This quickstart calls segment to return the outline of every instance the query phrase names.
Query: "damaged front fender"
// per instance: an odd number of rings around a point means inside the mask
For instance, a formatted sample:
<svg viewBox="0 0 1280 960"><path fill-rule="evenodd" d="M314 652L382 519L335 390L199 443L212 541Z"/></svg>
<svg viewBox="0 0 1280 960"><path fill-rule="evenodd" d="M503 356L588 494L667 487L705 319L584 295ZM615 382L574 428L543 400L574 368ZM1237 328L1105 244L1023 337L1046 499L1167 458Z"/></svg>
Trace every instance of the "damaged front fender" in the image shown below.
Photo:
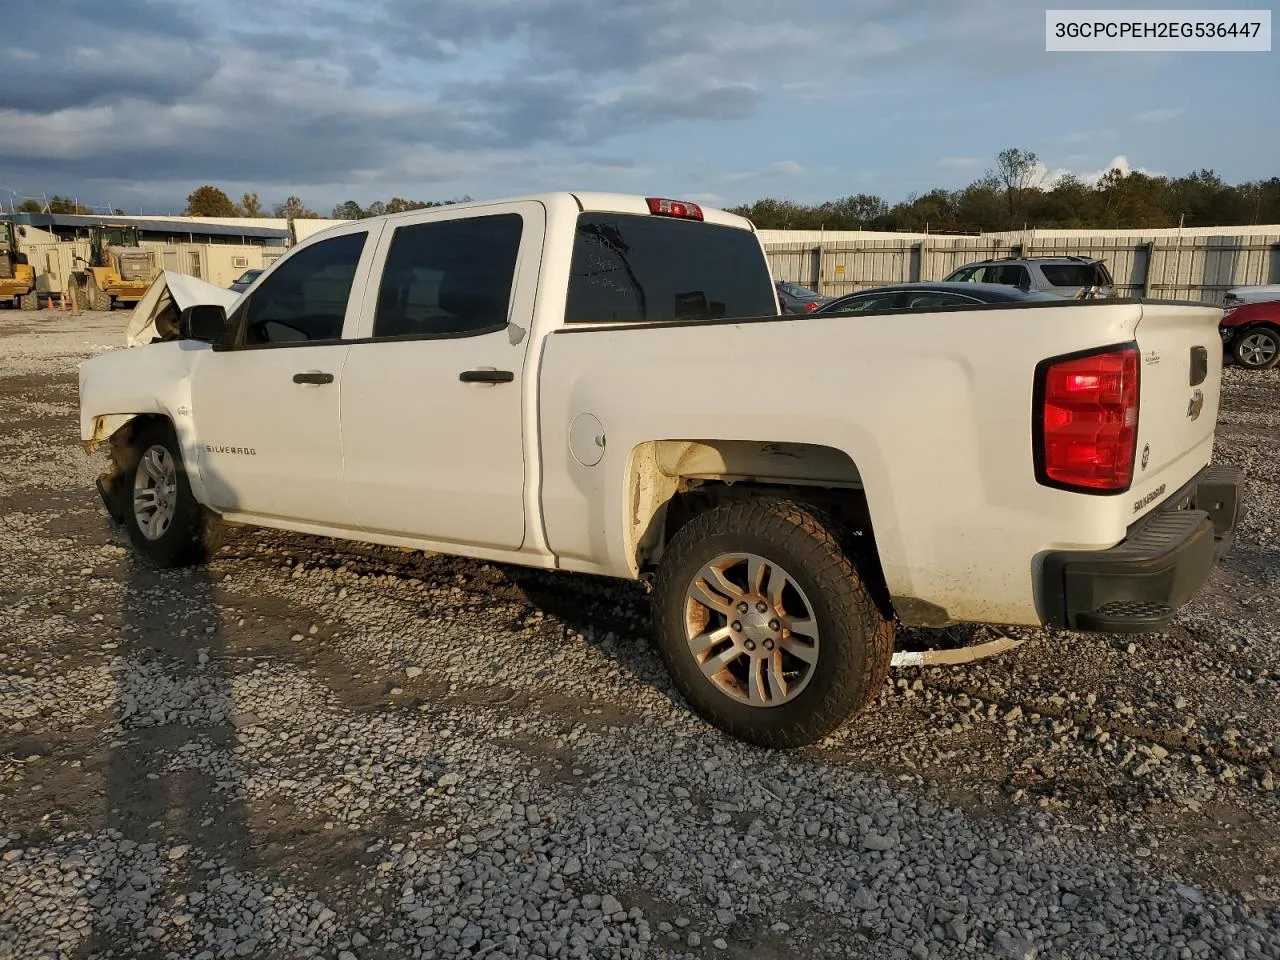
<svg viewBox="0 0 1280 960"><path fill-rule="evenodd" d="M136 418L140 414L109 414L92 417L90 436L81 440L86 453L92 453L103 443L109 440L111 436L128 423Z"/></svg>

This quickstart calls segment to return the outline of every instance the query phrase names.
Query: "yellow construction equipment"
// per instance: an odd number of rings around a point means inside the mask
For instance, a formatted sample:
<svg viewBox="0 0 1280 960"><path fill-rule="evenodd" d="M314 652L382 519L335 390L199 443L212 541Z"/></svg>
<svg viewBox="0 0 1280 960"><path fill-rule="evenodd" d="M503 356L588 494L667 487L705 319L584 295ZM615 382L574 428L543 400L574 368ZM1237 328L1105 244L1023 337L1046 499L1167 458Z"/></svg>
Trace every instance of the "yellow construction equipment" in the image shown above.
<svg viewBox="0 0 1280 960"><path fill-rule="evenodd" d="M25 310L38 310L38 297L34 289L35 284L33 267L28 264L27 257L18 250L16 228L14 224L8 221L0 221L0 302L9 301L15 307Z"/></svg>
<svg viewBox="0 0 1280 960"><path fill-rule="evenodd" d="M153 254L140 246L136 227L97 224L89 227L90 259L83 269L73 272L72 279L76 283L79 304L82 309L104 311L112 310L117 304L132 306L143 296L156 272Z"/></svg>

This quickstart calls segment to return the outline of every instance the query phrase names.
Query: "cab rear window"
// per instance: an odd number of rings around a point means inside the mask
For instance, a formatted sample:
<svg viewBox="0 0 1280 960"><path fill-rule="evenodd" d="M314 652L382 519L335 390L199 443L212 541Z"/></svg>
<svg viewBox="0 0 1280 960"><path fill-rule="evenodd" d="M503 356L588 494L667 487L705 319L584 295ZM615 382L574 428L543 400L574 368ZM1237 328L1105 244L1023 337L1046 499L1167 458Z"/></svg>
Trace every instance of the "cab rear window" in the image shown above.
<svg viewBox="0 0 1280 960"><path fill-rule="evenodd" d="M583 213L577 222L566 308L566 323L652 322L772 316L778 312L770 272L757 238L749 231L726 226L643 215Z"/></svg>

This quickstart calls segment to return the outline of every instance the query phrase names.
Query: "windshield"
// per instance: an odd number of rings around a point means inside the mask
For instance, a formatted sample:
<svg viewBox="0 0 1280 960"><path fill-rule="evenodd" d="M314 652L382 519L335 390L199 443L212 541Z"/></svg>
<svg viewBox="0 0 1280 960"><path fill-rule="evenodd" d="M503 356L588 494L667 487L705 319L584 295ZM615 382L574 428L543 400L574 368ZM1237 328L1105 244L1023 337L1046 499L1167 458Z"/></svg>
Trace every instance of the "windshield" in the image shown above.
<svg viewBox="0 0 1280 960"><path fill-rule="evenodd" d="M253 282L263 271L259 269L251 269L244 272L235 282L238 283L247 284Z"/></svg>
<svg viewBox="0 0 1280 960"><path fill-rule="evenodd" d="M793 297L800 299L817 299L821 296L815 292L796 283L785 282L777 284L779 290Z"/></svg>
<svg viewBox="0 0 1280 960"><path fill-rule="evenodd" d="M131 247L138 246L138 234L136 228L126 227L108 227L103 230L104 241L108 246Z"/></svg>
<svg viewBox="0 0 1280 960"><path fill-rule="evenodd" d="M9 242L11 238L11 227L9 223L5 222L0 222L0 244L4 244Z"/></svg>

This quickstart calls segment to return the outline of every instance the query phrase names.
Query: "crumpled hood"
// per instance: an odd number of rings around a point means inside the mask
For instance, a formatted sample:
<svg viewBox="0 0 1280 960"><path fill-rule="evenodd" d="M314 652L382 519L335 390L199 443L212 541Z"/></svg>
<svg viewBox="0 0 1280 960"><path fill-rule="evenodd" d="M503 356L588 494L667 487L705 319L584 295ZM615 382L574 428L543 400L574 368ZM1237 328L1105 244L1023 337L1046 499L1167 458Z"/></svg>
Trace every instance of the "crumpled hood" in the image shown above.
<svg viewBox="0 0 1280 960"><path fill-rule="evenodd" d="M133 310L126 332L126 345L132 347L177 338L177 322L181 311L193 305L208 304L222 305L228 309L240 298L239 293L179 272L164 271L156 278Z"/></svg>

